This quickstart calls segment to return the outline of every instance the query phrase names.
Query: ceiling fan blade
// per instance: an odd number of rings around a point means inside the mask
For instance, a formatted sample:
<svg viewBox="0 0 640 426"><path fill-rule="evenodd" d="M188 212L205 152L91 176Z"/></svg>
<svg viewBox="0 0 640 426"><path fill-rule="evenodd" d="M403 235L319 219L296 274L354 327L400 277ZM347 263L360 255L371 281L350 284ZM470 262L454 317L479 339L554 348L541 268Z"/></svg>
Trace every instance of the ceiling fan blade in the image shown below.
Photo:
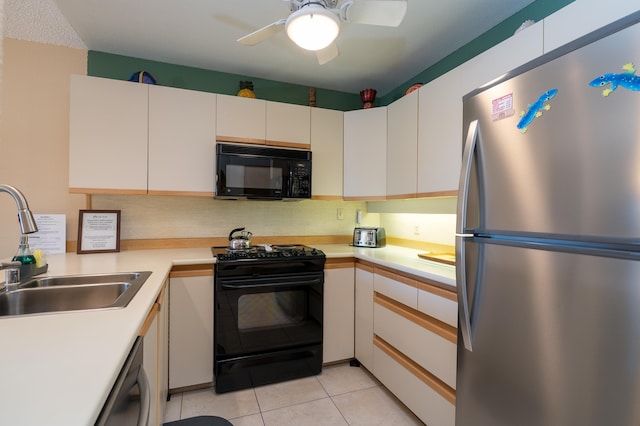
<svg viewBox="0 0 640 426"><path fill-rule="evenodd" d="M281 19L253 32L236 40L241 44L251 46L255 45L261 42L283 30L287 19Z"/></svg>
<svg viewBox="0 0 640 426"><path fill-rule="evenodd" d="M317 60L321 66L329 62L339 56L339 50L336 43L331 43L330 45L323 49L316 51Z"/></svg>
<svg viewBox="0 0 640 426"><path fill-rule="evenodd" d="M343 21L353 23L395 27L399 26L405 15L407 8L407 0L350 0L342 4L340 8L340 16Z"/></svg>

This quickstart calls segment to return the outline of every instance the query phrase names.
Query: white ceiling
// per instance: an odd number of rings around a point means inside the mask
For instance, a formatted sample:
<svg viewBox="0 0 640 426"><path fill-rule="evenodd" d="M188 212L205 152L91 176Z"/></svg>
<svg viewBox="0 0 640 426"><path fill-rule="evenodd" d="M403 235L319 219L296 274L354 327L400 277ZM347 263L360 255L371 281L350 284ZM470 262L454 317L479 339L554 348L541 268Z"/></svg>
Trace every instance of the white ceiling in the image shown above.
<svg viewBox="0 0 640 426"><path fill-rule="evenodd" d="M278 0L54 0L67 20L89 49L99 51L261 78L353 93L367 87L376 88L381 96L402 84L532 2L531 0L409 0L407 14L398 28L343 23L337 41L341 56L324 65L318 64L314 53L305 51L293 44L283 32L256 46L241 46L236 39L289 15L288 2Z"/></svg>

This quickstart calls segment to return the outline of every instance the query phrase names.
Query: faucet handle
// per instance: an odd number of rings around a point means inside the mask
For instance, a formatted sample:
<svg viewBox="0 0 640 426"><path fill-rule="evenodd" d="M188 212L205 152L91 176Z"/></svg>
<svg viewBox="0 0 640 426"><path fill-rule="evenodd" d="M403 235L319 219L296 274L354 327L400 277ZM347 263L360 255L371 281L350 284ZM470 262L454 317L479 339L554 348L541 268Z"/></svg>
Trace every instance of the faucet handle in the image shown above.
<svg viewBox="0 0 640 426"><path fill-rule="evenodd" d="M18 268L7 268L5 272L5 285L6 285L8 289L10 285L17 284L20 282L20 269Z"/></svg>
<svg viewBox="0 0 640 426"><path fill-rule="evenodd" d="M0 270L5 269L13 268L18 267L18 268L23 264L19 261L10 261L8 262L0 262Z"/></svg>

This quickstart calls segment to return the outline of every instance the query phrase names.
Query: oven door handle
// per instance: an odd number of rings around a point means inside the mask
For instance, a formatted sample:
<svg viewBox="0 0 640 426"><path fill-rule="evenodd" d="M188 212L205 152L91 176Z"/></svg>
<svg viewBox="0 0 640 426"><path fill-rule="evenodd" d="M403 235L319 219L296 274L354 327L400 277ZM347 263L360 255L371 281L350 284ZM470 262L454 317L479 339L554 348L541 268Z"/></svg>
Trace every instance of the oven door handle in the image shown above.
<svg viewBox="0 0 640 426"><path fill-rule="evenodd" d="M321 284L323 282L322 278L316 278L318 279L306 280L293 281L275 282L268 282L252 283L245 281L232 282L227 283L223 282L220 283L221 287L225 289L242 289L261 288L268 287L303 286L311 286Z"/></svg>

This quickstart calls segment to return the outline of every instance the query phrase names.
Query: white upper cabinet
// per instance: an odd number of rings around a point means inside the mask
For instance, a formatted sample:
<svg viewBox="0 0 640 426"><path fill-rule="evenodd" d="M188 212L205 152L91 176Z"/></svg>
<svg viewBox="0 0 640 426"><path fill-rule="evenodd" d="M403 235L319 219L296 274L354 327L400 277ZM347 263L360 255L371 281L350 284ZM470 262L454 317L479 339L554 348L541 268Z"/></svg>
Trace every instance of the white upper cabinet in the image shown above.
<svg viewBox="0 0 640 426"><path fill-rule="evenodd" d="M148 190L150 194L176 194L214 196L215 144L216 94L157 86L149 86L149 141Z"/></svg>
<svg viewBox="0 0 640 426"><path fill-rule="evenodd" d="M457 191L462 152L462 90L460 86L460 70L457 68L428 83L419 90L419 114L417 159L418 157L418 197L456 195Z"/></svg>
<svg viewBox="0 0 640 426"><path fill-rule="evenodd" d="M344 117L344 200L377 200L385 199L386 193L386 159L387 153L386 149L387 135L387 107L379 107L345 112Z"/></svg>
<svg viewBox="0 0 640 426"><path fill-rule="evenodd" d="M219 141L265 144L266 138L266 101L258 99L246 98L242 97L217 94L216 123L216 139Z"/></svg>
<svg viewBox="0 0 640 426"><path fill-rule="evenodd" d="M640 5L637 1L623 0L610 0L605 3L600 0L576 0L544 19L544 53L549 52L578 38L639 10Z"/></svg>
<svg viewBox="0 0 640 426"><path fill-rule="evenodd" d="M266 101L266 144L271 145L288 147L309 149L311 144L310 125L311 118L310 107L276 102Z"/></svg>
<svg viewBox="0 0 640 426"><path fill-rule="evenodd" d="M536 58L543 54L543 21L540 21L523 30L461 65L461 78L460 82L463 95L475 89Z"/></svg>
<svg viewBox="0 0 640 426"><path fill-rule="evenodd" d="M414 91L389 105L387 109L387 145L386 149L387 161L387 181L386 194L387 198L415 198L417 190L417 162L416 158L418 138L418 92Z"/></svg>
<svg viewBox="0 0 640 426"><path fill-rule="evenodd" d="M76 75L71 75L70 102L69 182L70 192L85 193L114 193L147 194L147 139L148 117L148 85L123 81Z"/></svg>
<svg viewBox="0 0 640 426"><path fill-rule="evenodd" d="M338 200L342 199L343 183L343 137L344 113L340 111L317 108L311 108L311 145L313 166L312 171L312 199Z"/></svg>

